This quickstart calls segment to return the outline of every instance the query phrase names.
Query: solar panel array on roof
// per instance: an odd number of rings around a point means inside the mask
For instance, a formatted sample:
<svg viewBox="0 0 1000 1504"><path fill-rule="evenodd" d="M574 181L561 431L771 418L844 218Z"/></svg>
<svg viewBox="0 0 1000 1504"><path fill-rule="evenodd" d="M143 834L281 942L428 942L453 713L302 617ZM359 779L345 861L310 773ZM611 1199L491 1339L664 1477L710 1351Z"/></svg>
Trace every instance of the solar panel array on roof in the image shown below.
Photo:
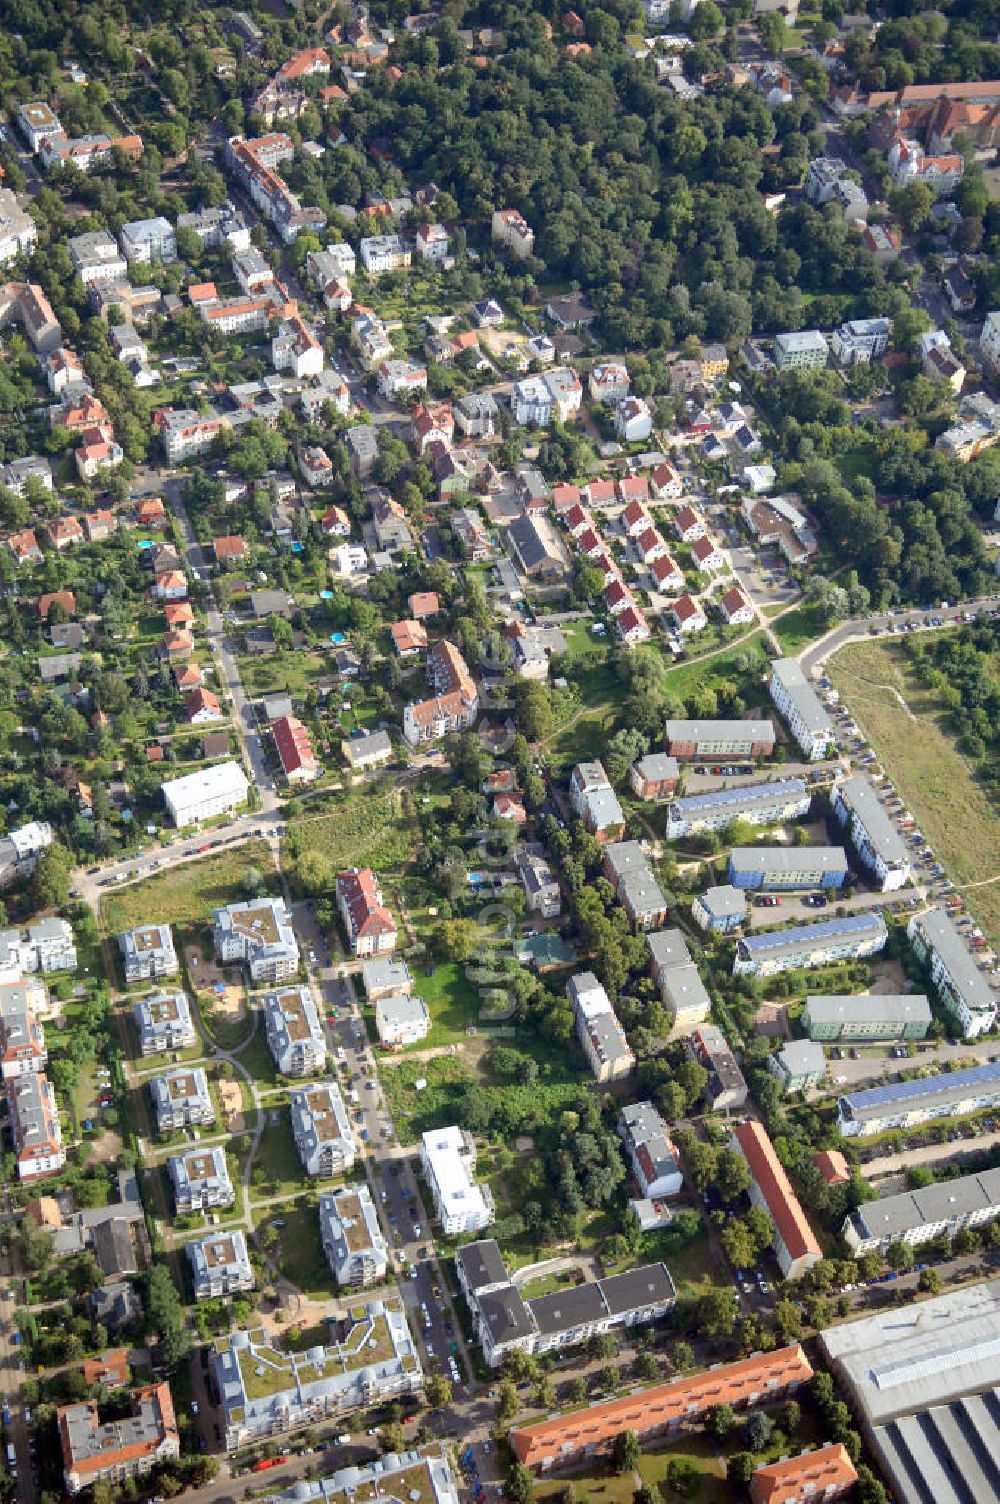
<svg viewBox="0 0 1000 1504"><path fill-rule="evenodd" d="M953 1072L940 1072L932 1076L871 1088L865 1091L845 1095L842 1101L850 1105L854 1111L863 1111L872 1107L910 1099L931 1096L940 1091L1000 1083L1000 1062L991 1062L983 1065Z"/></svg>
<svg viewBox="0 0 1000 1504"><path fill-rule="evenodd" d="M676 801L676 807L691 813L703 808L729 804L741 805L760 800L780 799L805 794L806 784L799 777L720 789L706 794L687 797Z"/></svg>
<svg viewBox="0 0 1000 1504"><path fill-rule="evenodd" d="M803 941L810 943L824 939L854 933L865 933L883 924L880 915L859 914L822 922L797 926L788 930L779 930L769 933L747 937L742 944L750 954L780 948L791 943Z"/></svg>

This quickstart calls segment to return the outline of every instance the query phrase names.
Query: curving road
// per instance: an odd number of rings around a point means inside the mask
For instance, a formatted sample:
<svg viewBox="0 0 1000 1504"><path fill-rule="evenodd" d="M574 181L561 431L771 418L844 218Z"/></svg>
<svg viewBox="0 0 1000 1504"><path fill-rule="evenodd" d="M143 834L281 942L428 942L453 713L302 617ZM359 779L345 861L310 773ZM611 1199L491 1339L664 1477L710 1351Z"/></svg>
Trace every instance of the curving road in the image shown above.
<svg viewBox="0 0 1000 1504"><path fill-rule="evenodd" d="M802 650L797 658L806 674L820 671L828 658L840 648L852 642L866 640L878 634L889 635L889 628L905 630L909 623L919 630L939 630L930 626L930 618L949 626L959 623L967 613L1000 609L1000 596L989 596L957 605L939 608L908 608L889 613L882 613L842 623Z"/></svg>

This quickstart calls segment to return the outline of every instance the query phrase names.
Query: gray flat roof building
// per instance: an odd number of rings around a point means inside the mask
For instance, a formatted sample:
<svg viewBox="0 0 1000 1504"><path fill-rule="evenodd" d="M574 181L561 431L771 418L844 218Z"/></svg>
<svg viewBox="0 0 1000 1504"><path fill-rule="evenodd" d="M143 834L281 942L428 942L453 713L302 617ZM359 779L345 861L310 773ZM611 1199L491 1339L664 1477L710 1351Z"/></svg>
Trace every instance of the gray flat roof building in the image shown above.
<svg viewBox="0 0 1000 1504"><path fill-rule="evenodd" d="M983 1225L1000 1215L1000 1168L967 1175L864 1203L845 1219L843 1236L857 1257L870 1250L883 1249L900 1240L917 1245L945 1233L952 1235L964 1227Z"/></svg>
<svg viewBox="0 0 1000 1504"><path fill-rule="evenodd" d="M902 1081L842 1096L838 1106L838 1125L845 1136L877 1132L884 1128L967 1112L1000 1104L1000 1062L989 1063L957 1071L944 1071L909 1081Z"/></svg>
<svg viewBox="0 0 1000 1504"><path fill-rule="evenodd" d="M803 876L812 877L819 873L821 878L832 874L839 875L847 872L847 857L843 847L829 846L754 846L750 847L733 847L729 861L730 871L763 876L774 874L790 877Z"/></svg>
<svg viewBox="0 0 1000 1504"><path fill-rule="evenodd" d="M926 996L915 994L892 995L882 994L863 994L859 995L808 995L802 1021L810 1038L823 1040L852 1039L924 1038L931 1022L931 1010Z"/></svg>
<svg viewBox="0 0 1000 1504"><path fill-rule="evenodd" d="M810 795L803 780L795 777L754 783L676 799L667 804L666 839L672 839L702 829L722 829L738 820L746 820L754 824L776 824L809 811Z"/></svg>

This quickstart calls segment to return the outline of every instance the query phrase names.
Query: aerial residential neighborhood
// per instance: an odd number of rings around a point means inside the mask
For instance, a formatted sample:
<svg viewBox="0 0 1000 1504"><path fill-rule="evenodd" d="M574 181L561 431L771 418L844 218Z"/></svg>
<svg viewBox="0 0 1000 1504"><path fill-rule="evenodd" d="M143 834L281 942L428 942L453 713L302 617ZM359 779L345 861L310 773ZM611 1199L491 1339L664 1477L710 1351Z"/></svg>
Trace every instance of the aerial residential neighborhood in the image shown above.
<svg viewBox="0 0 1000 1504"><path fill-rule="evenodd" d="M806 1504L979 1504L1000 1495L1000 415L1000 56L983 9L692 0L557 7L340 0L17 2L0 34L0 1154L0 1502L398 1504Z"/></svg>

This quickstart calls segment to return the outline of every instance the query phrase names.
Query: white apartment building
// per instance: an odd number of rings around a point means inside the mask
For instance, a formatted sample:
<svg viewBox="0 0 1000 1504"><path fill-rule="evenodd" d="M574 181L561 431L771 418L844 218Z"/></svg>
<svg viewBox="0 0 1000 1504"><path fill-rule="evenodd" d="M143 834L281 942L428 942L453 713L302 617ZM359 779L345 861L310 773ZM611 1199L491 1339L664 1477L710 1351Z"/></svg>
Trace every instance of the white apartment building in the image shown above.
<svg viewBox="0 0 1000 1504"><path fill-rule="evenodd" d="M997 1015L997 999L986 978L978 968L963 937L949 914L942 908L934 908L913 915L907 926L907 935L917 955L928 967L942 1002L957 1020L966 1039L974 1038L995 1028Z"/></svg>
<svg viewBox="0 0 1000 1504"><path fill-rule="evenodd" d="M167 1133L182 1128L215 1123L215 1110L204 1069L199 1068L174 1070L152 1078L150 1087L159 1133Z"/></svg>
<svg viewBox="0 0 1000 1504"><path fill-rule="evenodd" d="M133 1014L139 1035L141 1053L144 1057L188 1047L196 1042L197 1036L186 995L180 991L164 991L141 998L134 1003Z"/></svg>
<svg viewBox="0 0 1000 1504"><path fill-rule="evenodd" d="M205 1211L232 1207L235 1197L224 1150L221 1146L196 1148L168 1158L167 1167L174 1191L176 1211L180 1214L193 1211Z"/></svg>
<svg viewBox="0 0 1000 1504"><path fill-rule="evenodd" d="M214 916L214 940L216 956L223 964L246 963L253 982L276 983L296 975L299 965L299 949L289 913L282 898L265 898L227 906L216 910Z"/></svg>
<svg viewBox="0 0 1000 1504"><path fill-rule="evenodd" d="M784 718L804 757L810 761L823 759L834 738L833 728L826 712L796 659L777 659L771 664L770 696L778 711Z"/></svg>
<svg viewBox="0 0 1000 1504"><path fill-rule="evenodd" d="M336 1191L322 1193L319 1198L319 1213L321 1240L330 1268L338 1287L367 1287L384 1279L388 1269L388 1249L378 1221L376 1209L367 1185L363 1184Z"/></svg>
<svg viewBox="0 0 1000 1504"><path fill-rule="evenodd" d="M491 222L491 239L519 258L526 258L532 253L534 245L534 232L519 211L512 209L494 210Z"/></svg>
<svg viewBox="0 0 1000 1504"><path fill-rule="evenodd" d="M167 263L176 260L176 242L174 229L163 215L123 224L120 235L122 253L128 262L150 263L154 262Z"/></svg>
<svg viewBox="0 0 1000 1504"><path fill-rule="evenodd" d="M829 349L826 339L818 330L779 333L773 341L773 358L777 369L807 368L821 368L826 366Z"/></svg>
<svg viewBox="0 0 1000 1504"><path fill-rule="evenodd" d="M4 1081L43 1072L48 1059L44 1030L38 1016L38 1000L35 993L36 984L9 982L0 989L0 1075ZM41 1005L45 1003L45 989L41 988Z"/></svg>
<svg viewBox="0 0 1000 1504"><path fill-rule="evenodd" d="M157 425L166 458L172 464L180 463L208 451L223 428L227 425L217 413L203 414L191 409L172 409L164 412L160 417Z"/></svg>
<svg viewBox="0 0 1000 1504"><path fill-rule="evenodd" d="M128 265L120 254L117 244L109 232L101 230L70 237L67 246L75 270L86 287L96 282L124 282L128 280Z"/></svg>
<svg viewBox="0 0 1000 1504"><path fill-rule="evenodd" d="M211 818L238 807L246 802L249 790L249 782L241 766L234 760L212 765L163 784L162 791L166 807L175 825L180 828Z"/></svg>
<svg viewBox="0 0 1000 1504"><path fill-rule="evenodd" d="M323 1072L327 1055L325 1036L316 1006L308 987L301 986L268 993L262 998L267 1042L276 1066L281 1074L292 1077L313 1076Z"/></svg>
<svg viewBox="0 0 1000 1504"><path fill-rule="evenodd" d="M62 970L76 970L77 957L72 928L67 920L53 916L38 921L28 927L23 936L18 939L22 965L25 972L46 974Z"/></svg>
<svg viewBox="0 0 1000 1504"><path fill-rule="evenodd" d="M0 188L0 264L5 264L22 254L29 255L37 243L37 226L31 215L21 208L12 190Z"/></svg>
<svg viewBox="0 0 1000 1504"><path fill-rule="evenodd" d="M830 352L838 365L847 366L870 362L881 356L887 348L891 331L891 322L887 317L847 321L832 333L830 340Z"/></svg>
<svg viewBox="0 0 1000 1504"><path fill-rule="evenodd" d="M361 238L359 244L360 256L365 271L372 275L377 275L399 271L410 267L412 259L412 250L396 232L384 235Z"/></svg>
<svg viewBox="0 0 1000 1504"><path fill-rule="evenodd" d="M225 247L232 252L245 251L251 247L251 228L240 211L229 202L222 206L179 215L176 229L189 229L197 236L204 249L213 250Z"/></svg>
<svg viewBox="0 0 1000 1504"><path fill-rule="evenodd" d="M32 154L37 153L45 141L50 137L65 134L60 120L49 104L43 101L32 101L20 105L17 112L17 125Z"/></svg>
<svg viewBox="0 0 1000 1504"><path fill-rule="evenodd" d="M352 247L346 241L326 246L322 250L309 253L306 263L307 272L314 285L321 291L334 282L354 276L356 272L356 256Z"/></svg>
<svg viewBox="0 0 1000 1504"><path fill-rule="evenodd" d="M837 819L847 830L860 862L879 884L883 892L899 890L908 882L912 870L907 846L879 799L871 781L863 774L856 774L840 782L833 791L832 808Z"/></svg>
<svg viewBox="0 0 1000 1504"><path fill-rule="evenodd" d="M12 1142L20 1181L29 1182L57 1172L66 1164L66 1158L54 1089L44 1074L33 1072L6 1081L6 1094Z"/></svg>
<svg viewBox="0 0 1000 1504"><path fill-rule="evenodd" d="M421 1143L421 1165L433 1199L435 1216L447 1236L482 1230L495 1219L495 1207L488 1185L477 1183L473 1175L476 1153L472 1138L457 1125L422 1134Z"/></svg>
<svg viewBox="0 0 1000 1504"><path fill-rule="evenodd" d="M683 1182L677 1152L670 1138L666 1123L650 1101L627 1104L619 1115L618 1131L642 1196L653 1201L679 1195Z"/></svg>
<svg viewBox="0 0 1000 1504"><path fill-rule="evenodd" d="M252 1290L255 1282L244 1233L240 1228L188 1242L185 1247L195 1300L217 1299Z"/></svg>
<svg viewBox="0 0 1000 1504"><path fill-rule="evenodd" d="M420 1042L430 1032L431 1022L427 1004L418 996L406 993L398 993L379 997L375 1004L375 1021L380 1043L388 1049L398 1049Z"/></svg>
<svg viewBox="0 0 1000 1504"><path fill-rule="evenodd" d="M635 1066L635 1058L605 990L592 972L574 975L567 984L567 991L575 1016L577 1036L596 1081L602 1083L619 1079L631 1074Z"/></svg>
<svg viewBox="0 0 1000 1504"><path fill-rule="evenodd" d="M156 979L177 974L180 969L169 925L148 924L119 934L118 941L127 983L131 983Z"/></svg>
<svg viewBox="0 0 1000 1504"><path fill-rule="evenodd" d="M518 381L511 391L511 408L515 420L520 426L534 425L547 428L555 419L564 422L581 409L583 388L575 372L570 367L557 367L550 371Z"/></svg>
<svg viewBox="0 0 1000 1504"><path fill-rule="evenodd" d="M291 1115L294 1141L306 1174L317 1177L326 1177L351 1170L355 1160L357 1147L339 1085L331 1080L293 1090L291 1097Z"/></svg>

